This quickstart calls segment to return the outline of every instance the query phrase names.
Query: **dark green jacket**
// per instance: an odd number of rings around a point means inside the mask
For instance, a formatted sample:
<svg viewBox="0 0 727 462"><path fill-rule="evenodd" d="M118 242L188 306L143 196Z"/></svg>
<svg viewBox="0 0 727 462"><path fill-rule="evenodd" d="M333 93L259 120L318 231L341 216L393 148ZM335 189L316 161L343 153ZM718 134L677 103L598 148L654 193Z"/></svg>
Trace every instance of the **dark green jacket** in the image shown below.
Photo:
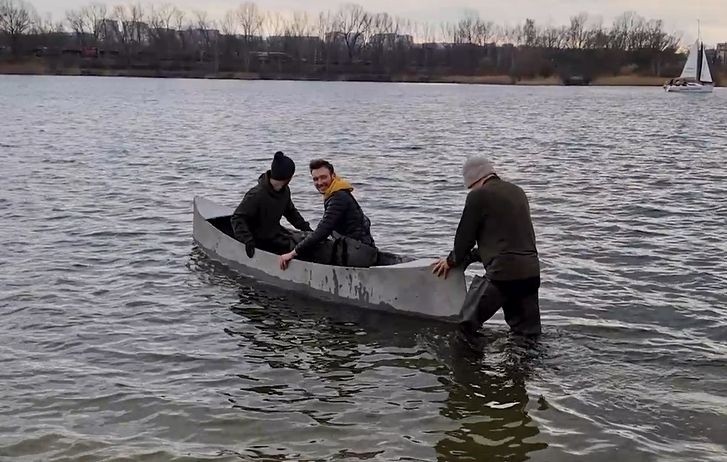
<svg viewBox="0 0 727 462"><path fill-rule="evenodd" d="M469 192L455 238L454 249L447 258L451 266L458 266L464 264L473 248L477 243L480 258L485 266L487 277L493 280L512 280L525 279L539 276L539 261L534 231L531 219L528 200L523 190L513 184L494 177L481 186Z"/></svg>
<svg viewBox="0 0 727 462"><path fill-rule="evenodd" d="M269 171L259 177L258 184L247 192L231 218L231 223L236 240L246 243L259 243L274 240L283 230L280 221L283 216L297 229L304 231L311 231L310 225L303 219L291 200L290 188L286 186L279 191L275 191L272 187L269 180Z"/></svg>

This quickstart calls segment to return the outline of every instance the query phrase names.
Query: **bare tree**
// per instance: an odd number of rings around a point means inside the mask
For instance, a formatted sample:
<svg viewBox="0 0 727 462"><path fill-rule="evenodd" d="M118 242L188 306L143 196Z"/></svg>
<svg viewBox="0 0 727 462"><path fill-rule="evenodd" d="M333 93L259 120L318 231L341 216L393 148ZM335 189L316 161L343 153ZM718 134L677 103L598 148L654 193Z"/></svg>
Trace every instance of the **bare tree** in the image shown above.
<svg viewBox="0 0 727 462"><path fill-rule="evenodd" d="M16 57L20 55L22 42L21 37L30 30L33 24L38 18L33 6L23 0L0 0L0 33L6 34L10 41L11 50Z"/></svg>
<svg viewBox="0 0 727 462"><path fill-rule="evenodd" d="M255 3L248 2L240 5L235 12L239 30L241 34L241 38L242 50L246 71L250 71L250 54L258 44L260 34L262 33L262 29L264 22L264 16L260 11Z"/></svg>
<svg viewBox="0 0 727 462"><path fill-rule="evenodd" d="M342 40L345 45L348 56L349 63L352 63L354 59L360 52L365 43L365 35L369 32L371 24L372 16L363 9L360 5L352 4L347 4L340 8L334 20L335 34Z"/></svg>
<svg viewBox="0 0 727 462"><path fill-rule="evenodd" d="M330 32L332 24L332 19L329 11L326 13L322 12L317 16L313 25L314 33L318 35L321 40L325 39L327 33Z"/></svg>
<svg viewBox="0 0 727 462"><path fill-rule="evenodd" d="M333 23L333 19L329 11L325 13L320 12L313 26L315 32L318 36L322 44L321 49L316 52L314 58L314 62L324 62L326 71L328 71L333 53L337 51L335 43L328 39L328 35L331 31Z"/></svg>
<svg viewBox="0 0 727 462"><path fill-rule="evenodd" d="M234 9L226 12L222 19L220 21L220 29L222 33L227 36L233 36L236 34L238 26L237 23L237 17Z"/></svg>
<svg viewBox="0 0 727 462"><path fill-rule="evenodd" d="M674 52L678 48L680 39L677 35L669 34L663 30L663 20L652 20L647 23L648 43L648 48L654 50L661 52L668 51Z"/></svg>
<svg viewBox="0 0 727 462"><path fill-rule="evenodd" d="M152 6L148 14L150 43L157 53L165 56L169 55L170 51L178 45L178 36L180 27L177 23L177 17L184 14L176 7L170 4L164 4L160 6Z"/></svg>
<svg viewBox="0 0 727 462"><path fill-rule="evenodd" d="M201 37L201 45L206 53L212 53L217 44L217 36L218 32L215 28L215 22L209 18L208 12L198 10L193 13L193 24L196 30L194 31Z"/></svg>
<svg viewBox="0 0 727 462"><path fill-rule="evenodd" d="M608 32L603 28L602 18L598 17L593 19L590 26L588 26L585 33L586 37L584 47L591 49L603 49L608 47L609 37Z"/></svg>
<svg viewBox="0 0 727 462"><path fill-rule="evenodd" d="M397 32L394 22L394 19L387 13L380 13L372 16L369 29L372 33L377 34L388 34Z"/></svg>
<svg viewBox="0 0 727 462"><path fill-rule="evenodd" d="M96 44L106 39L108 25L106 22L108 13L106 5L101 3L93 3L81 9L81 14L84 19L87 28L93 35L93 39Z"/></svg>
<svg viewBox="0 0 727 462"><path fill-rule="evenodd" d="M127 25L129 20L128 18L126 9L124 5L116 5L111 14L111 19L118 24L120 23L121 27L116 37L124 50L128 61L129 57L129 54L131 38L129 35L130 31Z"/></svg>
<svg viewBox="0 0 727 462"><path fill-rule="evenodd" d="M177 7L168 3L158 6L152 5L149 11L148 16L149 26L156 29L172 30L175 25L174 23L175 17L178 11Z"/></svg>
<svg viewBox="0 0 727 462"><path fill-rule="evenodd" d="M660 20L651 20L647 21L640 17L637 19L632 17L631 25L633 26L630 35L632 37L629 41L631 47L638 47L639 50L648 50L650 56L651 66L651 70L656 76L661 76L664 55L672 54L673 55L678 48L680 39L677 36L666 33L663 29L663 22Z"/></svg>
<svg viewBox="0 0 727 462"><path fill-rule="evenodd" d="M588 44L588 48L603 49L608 49L610 45L610 36L607 30L601 27L593 29L590 33Z"/></svg>
<svg viewBox="0 0 727 462"><path fill-rule="evenodd" d="M458 30L456 26L448 22L441 23L439 28L440 30L440 34L445 42L452 43L456 43L458 36Z"/></svg>
<svg viewBox="0 0 727 462"><path fill-rule="evenodd" d="M632 36L639 22L638 15L632 12L626 12L615 19L611 28L610 39L611 47L617 50L629 50L632 43Z"/></svg>
<svg viewBox="0 0 727 462"><path fill-rule="evenodd" d="M289 35L296 37L305 37L313 35L313 26L307 13L299 11L294 11L291 20L289 23Z"/></svg>
<svg viewBox="0 0 727 462"><path fill-rule="evenodd" d="M143 23L144 19L144 11L140 3L129 5L128 10L129 8L132 31L132 39L136 44L140 44L147 40L148 40L148 26Z"/></svg>
<svg viewBox="0 0 727 462"><path fill-rule="evenodd" d="M488 44L494 35L495 27L494 23L490 21L484 21L478 19L475 29L475 43L481 46Z"/></svg>
<svg viewBox="0 0 727 462"><path fill-rule="evenodd" d="M588 20L588 16L585 12L570 18L570 26L568 30L568 34L567 47L574 49L580 49L584 48L587 42L588 34L586 28L586 24Z"/></svg>
<svg viewBox="0 0 727 462"><path fill-rule="evenodd" d="M64 25L62 21L54 21L51 14L47 14L41 18L40 15L33 24L31 29L31 33L37 35L49 35L56 34L64 32Z"/></svg>
<svg viewBox="0 0 727 462"><path fill-rule="evenodd" d="M421 42L430 43L435 43L438 39L437 27L429 22L425 22L421 23L414 23L414 35L416 40Z"/></svg>
<svg viewBox="0 0 727 462"><path fill-rule="evenodd" d="M558 33L558 29L552 26L546 26L539 31L537 39L537 46L542 48L551 49L556 48Z"/></svg>
<svg viewBox="0 0 727 462"><path fill-rule="evenodd" d="M396 34L398 31L398 24L394 24L394 19L386 13L372 15L370 25L367 32L371 35L371 39L369 41L369 45L374 48L381 50L390 44L386 41L390 39L392 34Z"/></svg>
<svg viewBox="0 0 727 462"><path fill-rule="evenodd" d="M263 30L268 37L274 36L277 37L285 36L288 29L288 22L286 17L279 12L270 12L264 15Z"/></svg>
<svg viewBox="0 0 727 462"><path fill-rule="evenodd" d="M237 19L243 39L247 39L248 42L252 42L253 38L261 34L265 18L264 14L260 12L256 4L248 2L241 4L237 11Z"/></svg>
<svg viewBox="0 0 727 462"><path fill-rule="evenodd" d="M181 9L175 8L172 13L171 24L174 29L180 32L183 28L185 20L185 13Z"/></svg>
<svg viewBox="0 0 727 462"><path fill-rule="evenodd" d="M85 37L89 30L84 16L81 10L68 10L66 13L66 20L70 27L71 31L75 33L78 40L81 45L84 45Z"/></svg>
<svg viewBox="0 0 727 462"><path fill-rule="evenodd" d="M314 27L307 13L298 11L294 11L286 23L286 27L284 33L287 42L285 46L287 52L292 53L296 59L308 61L315 60L317 53L317 45L316 41L311 39Z"/></svg>
<svg viewBox="0 0 727 462"><path fill-rule="evenodd" d="M465 13L463 18L457 23L453 40L454 43L474 44L475 40L476 30L478 26L479 16L477 12L472 10L465 11Z"/></svg>
<svg viewBox="0 0 727 462"><path fill-rule="evenodd" d="M525 24L523 27L524 45L527 47L535 47L537 44L538 32L534 20L529 18L525 20Z"/></svg>
<svg viewBox="0 0 727 462"><path fill-rule="evenodd" d="M138 49L141 44L142 46L148 37L148 29L143 22L144 14L141 4L119 5L115 6L110 18L121 25L120 30L117 37L127 59L127 64L130 64L132 53Z"/></svg>
<svg viewBox="0 0 727 462"><path fill-rule="evenodd" d="M370 26L368 30L370 37L368 40L368 49L370 57L376 65L383 65L388 60L387 56L393 49L395 45L396 34L398 31L398 24L395 25L393 18L386 13L372 15ZM366 40L365 36L362 40Z"/></svg>
<svg viewBox="0 0 727 462"><path fill-rule="evenodd" d="M511 26L507 25L499 28L499 34L500 38L504 44L510 44L515 46L519 46L523 44L524 40L524 34L522 25Z"/></svg>

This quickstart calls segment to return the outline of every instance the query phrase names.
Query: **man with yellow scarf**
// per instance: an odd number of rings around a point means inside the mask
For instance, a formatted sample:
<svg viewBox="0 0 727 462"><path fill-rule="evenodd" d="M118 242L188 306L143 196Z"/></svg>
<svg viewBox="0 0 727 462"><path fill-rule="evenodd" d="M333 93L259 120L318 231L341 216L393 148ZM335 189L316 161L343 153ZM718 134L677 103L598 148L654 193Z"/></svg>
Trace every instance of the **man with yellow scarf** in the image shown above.
<svg viewBox="0 0 727 462"><path fill-rule="evenodd" d="M349 182L335 174L334 166L326 160L318 159L310 162L309 166L314 185L324 199L324 214L316 229L297 245L293 251L279 257L280 269L285 270L292 259L298 256L321 263L336 265L359 267L368 267L376 264L378 253L370 231L370 221L352 194L353 188Z"/></svg>

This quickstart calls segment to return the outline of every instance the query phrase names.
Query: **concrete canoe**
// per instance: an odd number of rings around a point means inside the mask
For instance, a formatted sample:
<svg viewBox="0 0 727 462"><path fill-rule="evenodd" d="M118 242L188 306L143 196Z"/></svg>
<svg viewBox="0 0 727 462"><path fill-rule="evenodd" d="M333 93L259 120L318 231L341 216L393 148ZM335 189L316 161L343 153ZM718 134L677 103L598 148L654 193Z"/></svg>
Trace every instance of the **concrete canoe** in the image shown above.
<svg viewBox="0 0 727 462"><path fill-rule="evenodd" d="M322 300L370 309L399 312L405 314L454 322L461 308L466 292L466 284L463 270L451 270L448 279L437 278L431 272L431 264L437 259L429 258L390 265L361 268L323 265L294 259L286 271L280 270L277 255L257 249L253 258L246 257L244 245L213 224L214 219L231 216L232 210L202 197L194 197L193 235L195 242L208 257L221 263L241 274L288 291L299 292Z"/></svg>

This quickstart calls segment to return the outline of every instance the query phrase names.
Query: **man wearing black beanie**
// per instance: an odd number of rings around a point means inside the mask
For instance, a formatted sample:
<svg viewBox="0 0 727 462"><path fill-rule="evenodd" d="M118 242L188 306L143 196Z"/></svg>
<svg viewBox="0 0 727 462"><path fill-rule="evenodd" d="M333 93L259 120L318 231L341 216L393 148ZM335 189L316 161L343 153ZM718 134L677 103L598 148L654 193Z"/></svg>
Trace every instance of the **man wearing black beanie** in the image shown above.
<svg viewBox="0 0 727 462"><path fill-rule="evenodd" d="M277 181L286 182L286 185L292 178L295 172L295 165L292 159L287 157L283 152L279 151L275 153L271 166L270 173L270 178Z"/></svg>
<svg viewBox="0 0 727 462"><path fill-rule="evenodd" d="M256 247L263 250L279 254L288 252L294 248L297 240L291 232L280 225L280 220L284 216L290 224L300 231L312 231L309 223L304 220L292 202L288 185L296 171L294 161L278 150L274 156L270 170L262 174L258 180L258 184L247 192L231 218L231 223L236 239L245 244L247 256L253 258Z"/></svg>

